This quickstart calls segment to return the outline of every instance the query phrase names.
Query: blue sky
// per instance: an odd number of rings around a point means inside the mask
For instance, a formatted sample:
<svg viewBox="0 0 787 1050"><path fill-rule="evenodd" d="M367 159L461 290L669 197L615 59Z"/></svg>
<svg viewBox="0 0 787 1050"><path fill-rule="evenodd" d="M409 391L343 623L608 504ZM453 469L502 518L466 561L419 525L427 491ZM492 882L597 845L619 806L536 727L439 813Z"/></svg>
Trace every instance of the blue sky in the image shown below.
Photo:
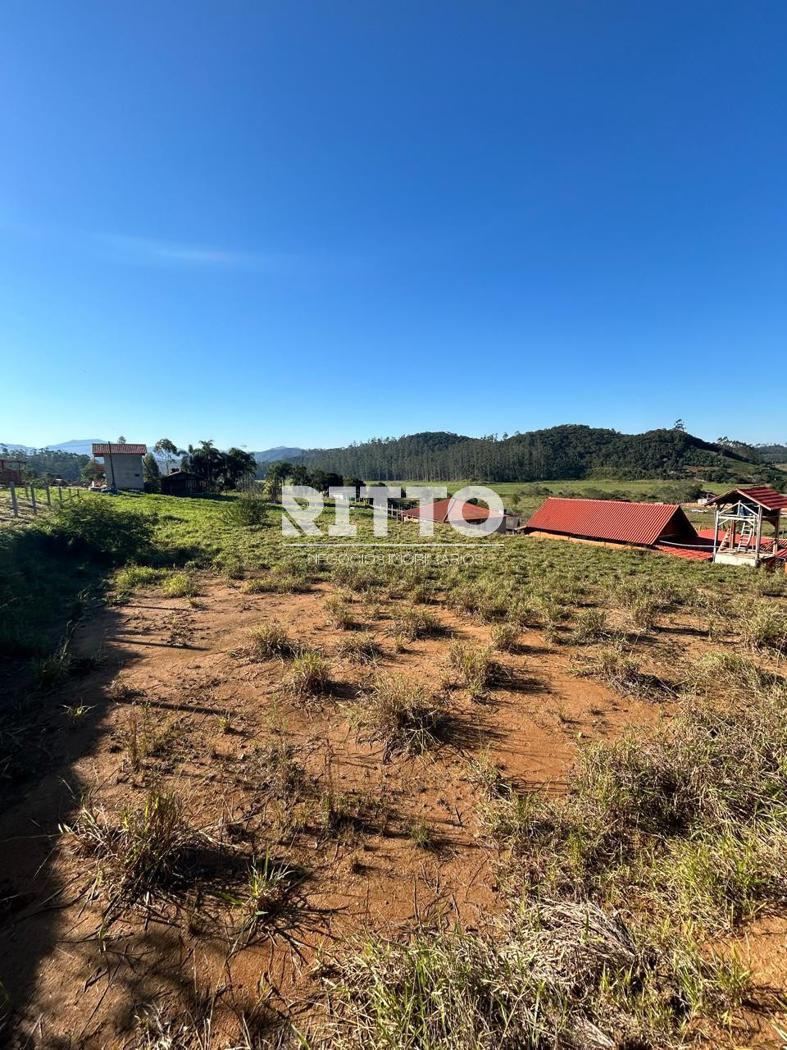
<svg viewBox="0 0 787 1050"><path fill-rule="evenodd" d="M785 440L787 296L787 4L779 2L449 2L345 0L227 2L4 0L0 38L0 345L3 384L0 439L38 445L80 437L202 439L260 449L274 444L327 445L430 428L480 434L580 421L636 432L684 417L691 430L711 439L723 433L754 441Z"/></svg>

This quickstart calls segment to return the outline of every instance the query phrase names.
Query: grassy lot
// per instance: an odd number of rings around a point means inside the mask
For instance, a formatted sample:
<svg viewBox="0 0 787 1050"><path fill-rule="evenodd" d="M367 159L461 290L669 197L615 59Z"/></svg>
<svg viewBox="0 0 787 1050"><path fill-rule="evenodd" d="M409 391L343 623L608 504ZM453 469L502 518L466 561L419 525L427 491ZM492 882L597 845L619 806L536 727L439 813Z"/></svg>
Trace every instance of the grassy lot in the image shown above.
<svg viewBox="0 0 787 1050"><path fill-rule="evenodd" d="M217 985L253 989L229 1011L249 1024L283 1022L281 1043L205 1041L207 1003L182 1004L195 976L190 969L164 1010L144 1014L149 1031L131 1046L398 1048L616 1046L671 1050L701 1039L717 1047L747 1045L745 1003L754 993L747 968L727 944L767 914L781 921L787 902L783 864L787 807L786 577L675 559L653 553L515 536L490 538L480 554L449 558L444 546L462 541L451 528L437 528L434 551L397 559L399 543L420 539L415 523L392 524L387 546L348 548L332 540L320 562L280 534L280 509L231 497L89 496L29 527L0 530L1 653L13 673L15 711L0 727L0 788L20 807L35 766L57 761L58 784L78 774L93 792L69 790L67 820L32 808L5 836L47 828L36 870L48 871L49 893L73 923L95 918L96 935L79 928L80 941L107 948L133 937L140 956L169 973L176 958L219 957ZM285 990L264 985L260 974L282 974L295 952L287 935L309 896L342 895L341 914L375 894L383 915L369 911L305 967L292 1015ZM427 896L397 916L383 912L397 890L378 870L404 871ZM539 762L550 749L574 758L558 794L534 786ZM454 895L472 887L496 922L463 926ZM63 965L71 1010L97 963L72 956ZM110 672L90 650L92 624L103 616L119 662ZM370 510L358 508L359 541L373 540ZM659 490L651 481L625 484L633 496ZM164 954L151 931L181 939ZM75 624L85 626L79 654L69 647ZM83 887L69 905L58 896L62 886ZM305 994L312 1010L303 1021L297 1012Z"/></svg>

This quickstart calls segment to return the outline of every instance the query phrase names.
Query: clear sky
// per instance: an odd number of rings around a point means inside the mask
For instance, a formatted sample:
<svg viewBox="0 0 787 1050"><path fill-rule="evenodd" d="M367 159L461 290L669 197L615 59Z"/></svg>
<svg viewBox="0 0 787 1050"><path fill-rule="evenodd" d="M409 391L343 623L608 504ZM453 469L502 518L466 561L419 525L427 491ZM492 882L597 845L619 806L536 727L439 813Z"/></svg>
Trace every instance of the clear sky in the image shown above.
<svg viewBox="0 0 787 1050"><path fill-rule="evenodd" d="M774 2L401 0L181 0L3 0L0 16L0 440L38 445L82 437L213 439L221 446L326 445L433 428L480 435L577 421L638 432L683 417L690 430L710 439L723 433L754 441L787 440L787 3Z"/></svg>

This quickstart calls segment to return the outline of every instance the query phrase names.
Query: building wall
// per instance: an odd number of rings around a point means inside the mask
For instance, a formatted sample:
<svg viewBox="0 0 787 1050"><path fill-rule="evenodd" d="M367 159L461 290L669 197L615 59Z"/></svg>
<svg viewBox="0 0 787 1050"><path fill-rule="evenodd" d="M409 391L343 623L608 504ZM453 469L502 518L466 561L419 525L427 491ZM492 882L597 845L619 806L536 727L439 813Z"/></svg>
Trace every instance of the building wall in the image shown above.
<svg viewBox="0 0 787 1050"><path fill-rule="evenodd" d="M114 471L115 484L118 489L144 491L143 476L142 457L137 455L119 454L113 453L112 460ZM112 468L110 464L110 456L103 456L106 481L107 486L112 486Z"/></svg>

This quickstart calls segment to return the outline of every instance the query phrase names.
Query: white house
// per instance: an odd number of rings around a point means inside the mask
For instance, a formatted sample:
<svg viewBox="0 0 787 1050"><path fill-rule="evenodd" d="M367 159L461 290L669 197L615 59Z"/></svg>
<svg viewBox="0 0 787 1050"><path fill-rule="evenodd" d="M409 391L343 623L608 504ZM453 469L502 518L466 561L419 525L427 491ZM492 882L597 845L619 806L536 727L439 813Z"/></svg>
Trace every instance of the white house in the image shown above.
<svg viewBox="0 0 787 1050"><path fill-rule="evenodd" d="M93 443L92 452L94 458L103 460L106 484L111 488L122 490L132 490L143 491L144 485L142 461L147 452L146 444Z"/></svg>

